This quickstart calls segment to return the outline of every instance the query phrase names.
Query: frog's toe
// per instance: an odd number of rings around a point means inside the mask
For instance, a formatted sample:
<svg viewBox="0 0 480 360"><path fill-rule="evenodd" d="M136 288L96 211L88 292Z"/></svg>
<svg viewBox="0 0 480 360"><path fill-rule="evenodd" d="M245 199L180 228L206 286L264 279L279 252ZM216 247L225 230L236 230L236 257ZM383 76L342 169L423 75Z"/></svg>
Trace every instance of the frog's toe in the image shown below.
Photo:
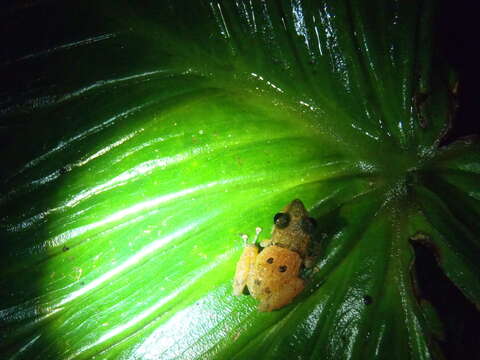
<svg viewBox="0 0 480 360"><path fill-rule="evenodd" d="M304 264L305 268L309 269L314 267L316 262L314 257L306 257L304 261Z"/></svg>

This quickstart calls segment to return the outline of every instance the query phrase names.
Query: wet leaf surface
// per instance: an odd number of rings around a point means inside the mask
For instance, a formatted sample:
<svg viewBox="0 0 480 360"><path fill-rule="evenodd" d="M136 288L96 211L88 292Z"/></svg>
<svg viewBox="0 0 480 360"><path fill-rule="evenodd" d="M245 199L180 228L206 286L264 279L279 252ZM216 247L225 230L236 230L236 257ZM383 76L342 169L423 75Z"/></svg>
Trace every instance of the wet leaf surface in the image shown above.
<svg viewBox="0 0 480 360"><path fill-rule="evenodd" d="M116 1L72 3L46 1L5 5L3 20L5 51L0 54L0 133L3 157L0 205L0 352L4 358L221 359L432 359L439 354L434 338L440 332L435 310L417 296L411 270L414 257L411 241L429 244L445 274L473 304L480 301L479 235L480 191L480 151L475 143L461 142L438 148L453 115L455 81L430 42L435 10L430 2L375 1L371 2L247 1L186 1L144 2L134 5ZM254 234L257 225L263 228L261 239L268 238L273 215L294 198L301 198L320 225L316 238L323 248L314 271L306 271L307 289L289 306L271 313L258 313L253 298L232 296L232 279L243 245L238 233ZM47 27L38 14L57 14Z"/></svg>

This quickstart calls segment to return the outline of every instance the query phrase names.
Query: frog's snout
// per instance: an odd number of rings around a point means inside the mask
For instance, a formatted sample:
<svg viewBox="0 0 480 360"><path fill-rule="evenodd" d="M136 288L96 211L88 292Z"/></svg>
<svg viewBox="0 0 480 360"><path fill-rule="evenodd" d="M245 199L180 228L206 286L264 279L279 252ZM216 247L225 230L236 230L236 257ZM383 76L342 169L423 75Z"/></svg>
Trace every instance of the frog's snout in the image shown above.
<svg viewBox="0 0 480 360"><path fill-rule="evenodd" d="M286 210L286 212L292 213L291 214L295 217L300 217L306 214L306 210L304 205L302 201L298 199L296 199L291 202Z"/></svg>

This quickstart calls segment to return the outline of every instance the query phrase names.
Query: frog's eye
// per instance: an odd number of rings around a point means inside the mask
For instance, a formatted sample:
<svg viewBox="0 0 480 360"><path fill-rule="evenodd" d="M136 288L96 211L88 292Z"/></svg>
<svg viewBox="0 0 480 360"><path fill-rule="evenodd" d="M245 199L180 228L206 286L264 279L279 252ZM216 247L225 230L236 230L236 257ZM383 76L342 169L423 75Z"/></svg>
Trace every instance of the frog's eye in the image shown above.
<svg viewBox="0 0 480 360"><path fill-rule="evenodd" d="M279 228L286 228L288 225L290 221L290 215L287 213L277 213L274 217L274 224Z"/></svg>
<svg viewBox="0 0 480 360"><path fill-rule="evenodd" d="M308 234L312 234L315 230L317 225L316 222L316 220L310 217L306 218L304 218L302 219L300 224L302 231Z"/></svg>

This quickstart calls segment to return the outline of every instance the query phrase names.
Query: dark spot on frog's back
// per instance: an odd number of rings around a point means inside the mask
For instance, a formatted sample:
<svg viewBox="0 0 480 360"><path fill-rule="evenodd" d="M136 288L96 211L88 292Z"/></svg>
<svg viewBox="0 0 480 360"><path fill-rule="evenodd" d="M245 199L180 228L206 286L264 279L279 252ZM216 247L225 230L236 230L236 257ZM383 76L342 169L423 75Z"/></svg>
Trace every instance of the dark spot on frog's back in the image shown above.
<svg viewBox="0 0 480 360"><path fill-rule="evenodd" d="M261 281L257 279L255 279L254 282L255 285L261 285Z"/></svg>
<svg viewBox="0 0 480 360"><path fill-rule="evenodd" d="M279 266L279 272L285 272L287 270L287 266L285 265L281 265L283 266Z"/></svg>
<svg viewBox="0 0 480 360"><path fill-rule="evenodd" d="M264 288L264 292L268 294L272 293L271 292L270 288L269 287L265 287L267 288Z"/></svg>

